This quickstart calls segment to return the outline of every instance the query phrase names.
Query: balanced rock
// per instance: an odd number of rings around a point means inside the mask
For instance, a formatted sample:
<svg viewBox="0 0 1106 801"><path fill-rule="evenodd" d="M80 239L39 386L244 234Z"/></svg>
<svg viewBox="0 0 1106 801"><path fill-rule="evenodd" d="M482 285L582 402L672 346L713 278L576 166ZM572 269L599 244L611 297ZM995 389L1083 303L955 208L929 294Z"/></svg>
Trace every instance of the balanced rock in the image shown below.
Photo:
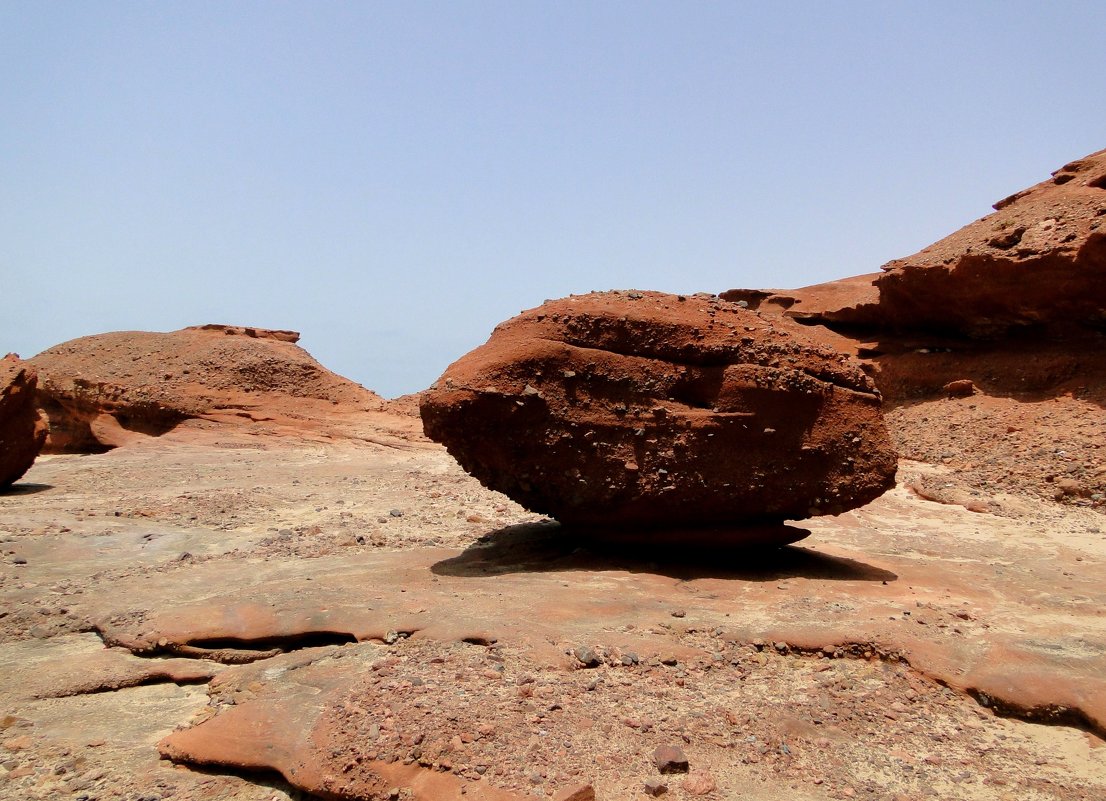
<svg viewBox="0 0 1106 801"><path fill-rule="evenodd" d="M141 437L162 435L188 419L198 418L225 424L277 421L291 424L333 410L377 410L383 399L358 384L326 369L297 344L297 332L225 325L203 325L167 333L134 331L106 333L72 340L46 350L31 360L40 374L38 400L49 421L48 451L103 451Z"/></svg>
<svg viewBox="0 0 1106 801"><path fill-rule="evenodd" d="M880 396L869 378L847 357L814 343L797 323L779 318L771 321L744 307L712 296L680 296L651 292L603 292L550 301L498 326L487 343L455 362L422 398L421 411L426 435L444 444L466 471L530 509L572 525L661 528L765 523L844 511L873 500L893 485L897 460L882 419Z"/></svg>
<svg viewBox="0 0 1106 801"><path fill-rule="evenodd" d="M0 488L7 487L23 476L32 465L40 451L46 438L46 424L41 418L35 404L35 391L37 376L33 368L12 353L0 360Z"/></svg>

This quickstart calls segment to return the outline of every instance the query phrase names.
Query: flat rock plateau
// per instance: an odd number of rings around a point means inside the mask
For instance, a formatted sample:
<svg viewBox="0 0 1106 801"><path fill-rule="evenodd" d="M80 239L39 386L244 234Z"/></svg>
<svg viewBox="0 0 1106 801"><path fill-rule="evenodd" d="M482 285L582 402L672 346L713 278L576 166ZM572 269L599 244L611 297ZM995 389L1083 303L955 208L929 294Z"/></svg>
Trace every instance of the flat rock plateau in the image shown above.
<svg viewBox="0 0 1106 801"><path fill-rule="evenodd" d="M588 783L602 800L642 797L647 780L663 779L672 798L691 797L687 776L709 774L713 798L1099 799L1106 793L1106 625L1106 522L1097 510L1027 496L1006 496L1002 516L922 499L908 485L949 474L943 465L904 461L898 487L859 511L797 523L812 533L802 544L764 553L595 550L557 535L557 526L487 491L399 416L391 430L376 424L361 441L317 442L184 430L98 455L46 455L0 502L2 537L0 681L3 798L198 799L546 797ZM678 745L691 763L689 775L660 775L650 759L661 745Z"/></svg>
<svg viewBox="0 0 1106 801"><path fill-rule="evenodd" d="M858 509L789 522L796 545L735 548L708 536L664 541L594 538L527 510L481 484L424 434L414 397L388 402L317 367L287 333L224 326L66 343L34 360L54 442L21 479L0 494L0 799L178 801L600 799L926 799L1098 801L1106 796L1106 468L1106 363L1101 306L1085 297L1101 268L1106 198L1102 153L1072 163L943 244L873 275L785 293L743 289L721 293L756 325L789 316L819 342L857 360L881 392L888 435L900 455L894 487ZM1042 287L1074 269L1080 302L1057 300L1062 313L1026 308L1020 294L975 313L984 261L958 259L982 239L999 271L1045 269ZM253 383L198 385L199 365L229 361ZM902 316L904 282L927 292L941 319ZM955 309L941 306L940 288L951 281L959 295ZM115 355L96 364L97 341Z"/></svg>

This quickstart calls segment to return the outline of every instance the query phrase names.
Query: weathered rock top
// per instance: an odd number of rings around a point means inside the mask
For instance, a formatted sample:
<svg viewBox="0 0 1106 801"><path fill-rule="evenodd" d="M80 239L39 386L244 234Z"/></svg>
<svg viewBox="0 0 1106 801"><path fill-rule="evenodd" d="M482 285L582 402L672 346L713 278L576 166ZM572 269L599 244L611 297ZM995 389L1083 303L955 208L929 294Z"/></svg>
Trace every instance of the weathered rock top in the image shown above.
<svg viewBox="0 0 1106 801"><path fill-rule="evenodd" d="M1106 325L1106 153L1106 149L1062 166L1049 179L994 203L995 212L971 223L913 255L890 261L876 274L858 276L794 290L730 290L722 296L807 322L874 330L887 333L918 331L976 338L994 338L1019 330L1048 329L1054 333L1085 327L1099 328Z"/></svg>
<svg viewBox="0 0 1106 801"><path fill-rule="evenodd" d="M340 410L379 409L383 399L360 385L326 369L296 343L299 335L295 332L209 324L166 333L134 331L113 332L79 338L51 347L31 360L40 373L39 401L50 420L50 449L57 450L94 449L121 444L119 427L147 434L162 434L183 420L196 417L253 420L301 415L314 403ZM99 419L99 428L89 426Z"/></svg>

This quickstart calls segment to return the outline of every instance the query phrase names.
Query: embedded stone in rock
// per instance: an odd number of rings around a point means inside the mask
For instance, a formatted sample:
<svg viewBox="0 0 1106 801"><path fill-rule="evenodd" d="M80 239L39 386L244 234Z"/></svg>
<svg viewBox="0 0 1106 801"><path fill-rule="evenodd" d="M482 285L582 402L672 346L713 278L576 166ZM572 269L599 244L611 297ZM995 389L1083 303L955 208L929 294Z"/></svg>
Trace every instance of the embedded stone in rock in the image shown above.
<svg viewBox="0 0 1106 801"><path fill-rule="evenodd" d="M596 797L594 787L588 784L566 787L554 795L553 801L595 801Z"/></svg>
<svg viewBox="0 0 1106 801"><path fill-rule="evenodd" d="M0 360L0 488L7 487L23 476L33 464L41 449L46 437L46 425L35 406L36 371L12 353Z"/></svg>
<svg viewBox="0 0 1106 801"><path fill-rule="evenodd" d="M530 509L573 525L654 528L746 524L841 512L873 500L893 485L897 460L882 419L880 396L869 378L849 358L814 342L796 322L769 318L713 296L677 296L654 292L603 292L551 301L497 326L488 342L455 362L420 401L426 435L442 443L469 473Z"/></svg>

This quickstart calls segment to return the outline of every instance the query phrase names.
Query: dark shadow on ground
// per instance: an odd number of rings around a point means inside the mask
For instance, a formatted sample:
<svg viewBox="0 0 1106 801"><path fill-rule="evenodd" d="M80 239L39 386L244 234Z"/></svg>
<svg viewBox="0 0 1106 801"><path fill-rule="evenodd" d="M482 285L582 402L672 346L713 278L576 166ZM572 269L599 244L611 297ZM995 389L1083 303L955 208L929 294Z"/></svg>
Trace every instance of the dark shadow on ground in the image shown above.
<svg viewBox="0 0 1106 801"><path fill-rule="evenodd" d="M291 784L276 770L262 767L254 769L227 765L200 765L185 761L173 762L177 767L186 769L192 773L209 776L233 776L243 779L253 785L269 788L274 791L274 798L279 797L278 793L284 794L292 801L323 801L322 797L314 795ZM135 796L143 798L147 796Z"/></svg>
<svg viewBox="0 0 1106 801"><path fill-rule="evenodd" d="M33 483L18 483L0 489L0 496L13 496L37 494L54 488L53 485Z"/></svg>
<svg viewBox="0 0 1106 801"><path fill-rule="evenodd" d="M434 574L464 577L482 577L525 572L624 570L634 573L651 573L683 580L718 578L760 582L796 578L843 581L895 581L898 577L895 573L855 560L827 555L793 545L761 546L708 543L704 532L690 543L677 540L679 532L670 532L662 543L644 541L624 532L609 539L598 537L595 532L575 532L552 521L505 527L486 535L459 555L436 563L430 567ZM792 527L773 527L777 532L782 528L789 530L793 541L807 535L805 530ZM694 537L701 532L689 532Z"/></svg>

